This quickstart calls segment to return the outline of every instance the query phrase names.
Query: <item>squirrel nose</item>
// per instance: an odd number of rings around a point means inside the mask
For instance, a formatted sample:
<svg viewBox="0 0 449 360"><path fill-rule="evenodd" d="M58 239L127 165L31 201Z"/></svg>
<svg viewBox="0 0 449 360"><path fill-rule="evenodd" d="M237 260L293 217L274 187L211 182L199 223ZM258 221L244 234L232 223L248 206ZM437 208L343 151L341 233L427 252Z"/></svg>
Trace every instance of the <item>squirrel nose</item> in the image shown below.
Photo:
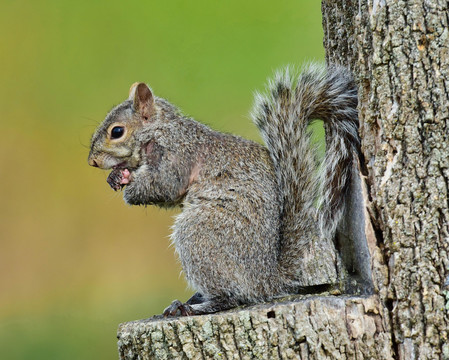
<svg viewBox="0 0 449 360"><path fill-rule="evenodd" d="M99 167L99 166L95 160L90 158L88 160L88 164L91 166L95 167Z"/></svg>

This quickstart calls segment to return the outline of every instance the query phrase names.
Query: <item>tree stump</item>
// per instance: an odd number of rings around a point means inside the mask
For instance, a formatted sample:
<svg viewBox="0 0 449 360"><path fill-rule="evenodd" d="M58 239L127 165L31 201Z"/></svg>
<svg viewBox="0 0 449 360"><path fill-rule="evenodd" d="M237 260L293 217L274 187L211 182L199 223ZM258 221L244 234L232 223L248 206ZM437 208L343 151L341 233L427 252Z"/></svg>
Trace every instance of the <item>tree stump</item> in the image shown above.
<svg viewBox="0 0 449 360"><path fill-rule="evenodd" d="M377 295L359 297L341 296L299 297L286 302L263 304L217 314L189 317L167 318L156 317L120 324L118 332L119 359L294 359L392 359L390 350L391 344L388 326L379 310L379 300Z"/></svg>

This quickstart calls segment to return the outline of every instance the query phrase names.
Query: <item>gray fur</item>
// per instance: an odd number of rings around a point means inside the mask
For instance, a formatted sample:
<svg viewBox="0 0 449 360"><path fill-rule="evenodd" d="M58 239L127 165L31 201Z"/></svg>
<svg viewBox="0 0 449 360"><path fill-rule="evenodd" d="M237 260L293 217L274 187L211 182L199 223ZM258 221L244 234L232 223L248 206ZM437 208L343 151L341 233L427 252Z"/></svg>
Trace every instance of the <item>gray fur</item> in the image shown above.
<svg viewBox="0 0 449 360"><path fill-rule="evenodd" d="M321 236L332 238L344 208L344 200L350 179L354 154L359 152L357 97L356 87L349 71L342 67L332 66L327 69L316 65L310 65L298 75L288 68L277 73L274 80L269 81L265 95L257 94L252 114L253 120L259 129L272 157L280 187L283 207L280 262L285 272L293 271L298 267L297 262L301 261L301 253L314 237ZM316 119L323 119L326 132L326 152L323 165L318 167L315 152L311 145L307 126ZM314 205L318 200L318 210ZM321 174L316 171L321 168Z"/></svg>
<svg viewBox="0 0 449 360"><path fill-rule="evenodd" d="M357 97L350 75L341 68L332 68L327 75L322 69L310 68L298 77L290 75L288 70L278 74L270 83L266 95L257 95L253 113L254 122L260 129L268 148L239 137L220 133L182 115L175 107L164 100L156 97L150 110L151 118L143 120L132 100L128 100L111 111L93 137L88 163L101 168L112 168L113 179L120 179L125 168L131 172L131 181L124 189L124 200L133 205L182 206L183 210L176 220L173 229L172 239L188 282L198 293L185 304L174 302L164 313L173 316L179 309L183 315L213 312L244 304L267 300L296 291L297 264L301 259L301 252L309 244L311 239L323 235L332 236L344 203L344 191L349 177L354 149L358 148L357 125ZM306 127L315 118L323 119L331 136L326 155L326 166L321 177L325 191L317 216L316 202L320 191L320 177L317 173L317 162ZM109 141L107 130L116 123L126 126L127 136L123 140ZM337 198L332 194L337 183Z"/></svg>

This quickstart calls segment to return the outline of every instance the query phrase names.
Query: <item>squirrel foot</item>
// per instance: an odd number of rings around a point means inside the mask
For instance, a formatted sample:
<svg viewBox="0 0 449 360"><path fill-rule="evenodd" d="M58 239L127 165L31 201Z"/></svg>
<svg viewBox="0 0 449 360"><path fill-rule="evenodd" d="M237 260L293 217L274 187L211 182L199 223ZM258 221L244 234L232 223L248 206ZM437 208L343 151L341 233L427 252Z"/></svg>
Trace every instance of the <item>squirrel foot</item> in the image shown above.
<svg viewBox="0 0 449 360"><path fill-rule="evenodd" d="M217 298L208 298L199 293L195 293L186 303L183 303L178 300L174 300L171 305L166 308L163 313L163 317L174 316L188 316L210 314L215 313L221 311L228 310L237 306L242 305L240 302L235 299L231 298L215 297Z"/></svg>
<svg viewBox="0 0 449 360"><path fill-rule="evenodd" d="M191 316L196 314L194 310L190 305L186 303L182 303L182 302L178 300L174 300L171 305L170 305L164 310L163 315L165 317L174 316L178 316L179 314L182 316Z"/></svg>

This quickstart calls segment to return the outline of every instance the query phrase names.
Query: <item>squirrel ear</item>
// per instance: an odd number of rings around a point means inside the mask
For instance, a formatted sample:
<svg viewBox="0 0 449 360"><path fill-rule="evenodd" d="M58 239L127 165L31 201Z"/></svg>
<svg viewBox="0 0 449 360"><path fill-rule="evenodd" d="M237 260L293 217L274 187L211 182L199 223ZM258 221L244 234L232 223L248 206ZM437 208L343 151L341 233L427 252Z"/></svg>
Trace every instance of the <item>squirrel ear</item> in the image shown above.
<svg viewBox="0 0 449 360"><path fill-rule="evenodd" d="M134 100L135 93L136 91L137 85L139 85L139 82L136 82L132 84L129 90L129 95L128 100Z"/></svg>
<svg viewBox="0 0 449 360"><path fill-rule="evenodd" d="M144 83L135 83L130 87L129 99L132 99L134 108L145 120L148 120L154 111L154 98L152 93L149 87Z"/></svg>

